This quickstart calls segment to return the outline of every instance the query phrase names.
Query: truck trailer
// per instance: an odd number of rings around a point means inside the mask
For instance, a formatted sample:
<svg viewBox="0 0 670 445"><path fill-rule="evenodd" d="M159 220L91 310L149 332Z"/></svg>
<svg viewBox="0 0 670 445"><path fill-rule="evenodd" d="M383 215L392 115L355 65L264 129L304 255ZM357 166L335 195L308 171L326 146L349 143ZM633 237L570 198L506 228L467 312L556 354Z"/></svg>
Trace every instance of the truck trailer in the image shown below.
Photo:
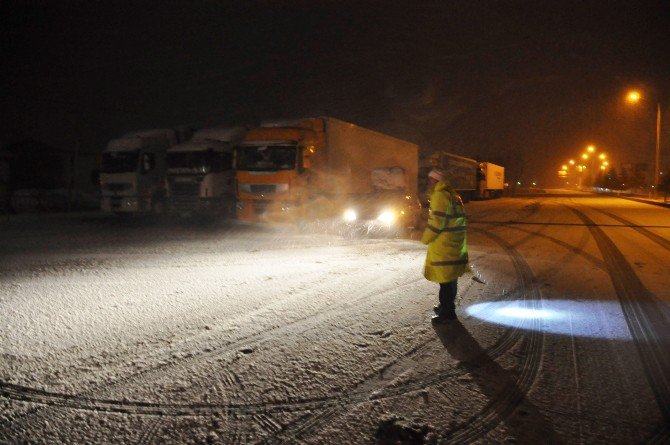
<svg viewBox="0 0 670 445"><path fill-rule="evenodd" d="M183 141L186 135L183 131L172 129L153 129L129 133L120 138L110 141L102 154L100 178L101 194L101 207L103 211L121 214L148 212L162 213L165 209L166 189L166 152L169 147Z"/></svg>
<svg viewBox="0 0 670 445"><path fill-rule="evenodd" d="M348 224L363 224L384 227L413 226L419 221L421 206L417 195L418 145L330 117L313 117L301 119L268 122L248 132L235 151L237 180L238 219L249 222L305 222L330 218Z"/></svg>
<svg viewBox="0 0 670 445"><path fill-rule="evenodd" d="M468 202L477 197L478 187L478 177L479 165L476 160L454 154L444 151L436 151L429 158L429 165L422 174L422 183L424 186L422 195L427 201L429 192L427 181L427 174L429 169L434 168L441 169L455 190L460 194L463 201Z"/></svg>
<svg viewBox="0 0 670 445"><path fill-rule="evenodd" d="M239 142L247 131L245 127L230 127L228 128L208 128L197 131L189 141L170 147L167 152L167 173L170 210L182 216L202 215L231 217L235 215L235 204L236 200L234 182L236 176L233 167L233 146Z"/></svg>
<svg viewBox="0 0 670 445"><path fill-rule="evenodd" d="M431 154L427 161L429 165L423 168L420 176L421 182L422 198L427 201L429 193L427 179L428 170L432 168L441 169L456 191L460 194L463 201L468 202L474 199L487 199L501 197L504 189L504 167L488 162L480 162L476 160L444 151L438 151Z"/></svg>
<svg viewBox="0 0 670 445"><path fill-rule="evenodd" d="M488 162L481 162L479 165L479 179L478 190L480 199L484 199L497 198L502 196L504 188L504 167Z"/></svg>

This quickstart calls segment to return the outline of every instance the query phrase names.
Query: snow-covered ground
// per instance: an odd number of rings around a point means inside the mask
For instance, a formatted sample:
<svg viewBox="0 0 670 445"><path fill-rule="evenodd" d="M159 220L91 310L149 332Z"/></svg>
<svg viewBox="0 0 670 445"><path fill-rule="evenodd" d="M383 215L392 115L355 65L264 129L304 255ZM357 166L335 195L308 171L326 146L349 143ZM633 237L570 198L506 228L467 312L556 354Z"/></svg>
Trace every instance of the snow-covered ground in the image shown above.
<svg viewBox="0 0 670 445"><path fill-rule="evenodd" d="M438 287L421 276L426 247L415 239L345 238L324 234L299 232L289 227L260 227L224 222L204 226L139 218L120 220L95 214L9 216L0 221L0 443L608 443L670 442L670 274L670 210L621 199L560 195L502 199L468 204L471 261L487 282L483 285L466 276L459 280L458 322L433 328L430 321Z"/></svg>

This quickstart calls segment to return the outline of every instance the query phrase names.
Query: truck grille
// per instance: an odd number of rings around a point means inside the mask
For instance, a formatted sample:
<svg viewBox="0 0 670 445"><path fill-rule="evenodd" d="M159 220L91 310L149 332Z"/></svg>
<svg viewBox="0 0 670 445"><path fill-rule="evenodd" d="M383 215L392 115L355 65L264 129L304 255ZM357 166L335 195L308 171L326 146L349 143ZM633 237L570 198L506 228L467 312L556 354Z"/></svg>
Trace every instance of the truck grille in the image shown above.
<svg viewBox="0 0 670 445"><path fill-rule="evenodd" d="M251 184L250 187L252 193L261 194L265 194L276 193L276 185L274 184Z"/></svg>
<svg viewBox="0 0 670 445"><path fill-rule="evenodd" d="M170 191L171 195L170 198L173 209L177 211L183 211L195 209L199 200L200 188L200 182L172 182L170 185Z"/></svg>

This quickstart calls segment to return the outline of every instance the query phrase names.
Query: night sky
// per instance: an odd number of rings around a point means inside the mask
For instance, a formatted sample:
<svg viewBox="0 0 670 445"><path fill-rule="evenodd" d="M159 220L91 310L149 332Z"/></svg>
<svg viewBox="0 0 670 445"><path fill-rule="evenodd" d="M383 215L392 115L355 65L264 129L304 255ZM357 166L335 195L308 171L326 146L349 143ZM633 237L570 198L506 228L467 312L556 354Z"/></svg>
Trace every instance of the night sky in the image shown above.
<svg viewBox="0 0 670 445"><path fill-rule="evenodd" d="M663 164L670 162L670 1L379 1L274 1L266 2L237 1L179 2L162 1L118 2L3 2L2 135L2 146L30 137L69 150L78 143L82 152L99 153L109 139L137 129L191 125L195 127L256 123L265 119L318 115L329 115L418 143L424 150L440 149L505 164L510 178L534 179L550 185L560 165L592 143L609 154L614 164L635 161L653 163L656 103L663 103ZM635 107L625 105L622 98L629 86L643 89L646 101Z"/></svg>

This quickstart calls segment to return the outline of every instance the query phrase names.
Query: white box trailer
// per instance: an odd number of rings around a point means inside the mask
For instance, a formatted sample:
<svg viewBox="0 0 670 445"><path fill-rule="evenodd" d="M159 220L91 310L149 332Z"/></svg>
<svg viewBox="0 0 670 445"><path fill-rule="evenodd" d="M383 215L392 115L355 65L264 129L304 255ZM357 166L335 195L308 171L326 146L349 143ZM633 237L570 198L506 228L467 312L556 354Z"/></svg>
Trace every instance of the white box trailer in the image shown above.
<svg viewBox="0 0 670 445"><path fill-rule="evenodd" d="M480 197L484 199L491 198L501 197L504 189L504 167L488 162L480 162L479 189Z"/></svg>

